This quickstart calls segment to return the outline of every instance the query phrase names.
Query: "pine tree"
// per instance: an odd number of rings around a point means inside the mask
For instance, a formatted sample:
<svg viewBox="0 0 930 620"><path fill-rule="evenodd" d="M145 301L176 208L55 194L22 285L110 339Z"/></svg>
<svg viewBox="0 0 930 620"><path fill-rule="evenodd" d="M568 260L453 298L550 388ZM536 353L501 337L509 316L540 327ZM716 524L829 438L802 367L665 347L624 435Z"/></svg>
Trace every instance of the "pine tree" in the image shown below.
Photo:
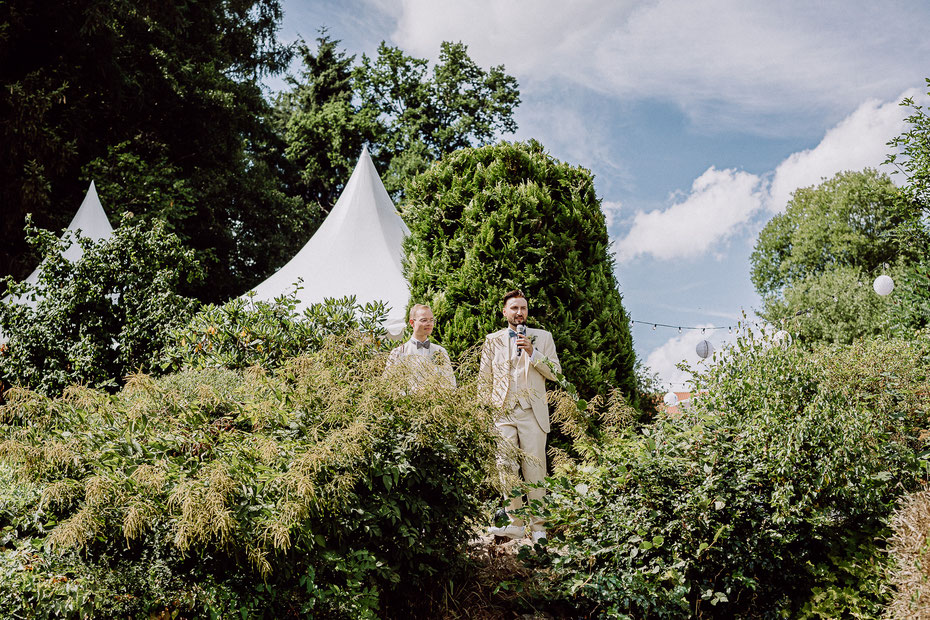
<svg viewBox="0 0 930 620"><path fill-rule="evenodd" d="M460 150L445 156L409 184L402 213L412 232L405 243L406 274L410 283L412 303L430 303L437 320L436 337L456 356L483 340L484 335L504 326L501 313L503 293L518 288L526 294L530 308L529 326L543 328L553 333L565 377L586 397L617 387L635 403L639 401L629 320L618 287L604 219L589 170L552 159L541 144L533 140L525 143L507 143Z"/></svg>

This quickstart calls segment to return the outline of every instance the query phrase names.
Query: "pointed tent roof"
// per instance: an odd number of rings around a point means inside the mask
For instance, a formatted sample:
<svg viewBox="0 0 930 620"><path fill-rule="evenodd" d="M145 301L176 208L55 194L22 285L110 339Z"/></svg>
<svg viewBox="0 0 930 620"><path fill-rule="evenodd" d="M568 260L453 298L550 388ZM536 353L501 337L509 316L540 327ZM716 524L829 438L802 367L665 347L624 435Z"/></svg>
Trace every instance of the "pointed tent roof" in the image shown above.
<svg viewBox="0 0 930 620"><path fill-rule="evenodd" d="M68 226L68 230L73 232L80 230L83 235L97 241L108 239L112 236L113 229L108 219L97 194L94 182L92 181L80 207ZM80 259L83 254L83 248L73 239L68 248L63 252L63 256L71 262L75 262ZM41 263L25 280L31 284L37 284L43 265ZM14 301L34 305L31 300L23 299Z"/></svg>
<svg viewBox="0 0 930 620"><path fill-rule="evenodd" d="M385 327L392 336L400 335L406 323L405 311L409 298L409 288L402 271L402 243L409 230L398 214L380 179L366 147L362 152L355 169L334 207L315 234L291 260L253 290L256 299L268 301L293 290L298 279L303 279L302 288L296 293L301 307L333 298L355 295L359 304L381 300L391 307Z"/></svg>

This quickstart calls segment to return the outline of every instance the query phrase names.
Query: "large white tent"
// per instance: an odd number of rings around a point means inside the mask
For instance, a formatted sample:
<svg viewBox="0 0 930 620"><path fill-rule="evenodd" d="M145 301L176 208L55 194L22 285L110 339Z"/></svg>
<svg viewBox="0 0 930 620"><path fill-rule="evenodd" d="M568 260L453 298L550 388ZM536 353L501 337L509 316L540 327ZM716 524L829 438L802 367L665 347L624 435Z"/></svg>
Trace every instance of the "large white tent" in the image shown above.
<svg viewBox="0 0 930 620"><path fill-rule="evenodd" d="M68 230L73 232L80 231L82 235L96 241L109 239L112 235L113 229L101 204L93 181L91 181L89 188L79 209L68 226ZM71 262L77 262L83 255L83 248L74 239L62 255ZM34 285L38 282L43 266L42 262L24 281ZM15 298L13 302L34 306L36 302L28 298ZM9 302L9 296L2 301Z"/></svg>
<svg viewBox="0 0 930 620"><path fill-rule="evenodd" d="M359 304L381 300L390 306L386 328L391 336L399 336L406 323L404 315L409 298L409 288L402 272L402 243L409 230L398 214L375 169L368 151L364 148L353 173L334 207L318 230L294 258L253 290L257 300L269 301L295 289L297 281L302 279L301 289L296 292L301 307L321 302L326 298L338 298L354 295Z"/></svg>

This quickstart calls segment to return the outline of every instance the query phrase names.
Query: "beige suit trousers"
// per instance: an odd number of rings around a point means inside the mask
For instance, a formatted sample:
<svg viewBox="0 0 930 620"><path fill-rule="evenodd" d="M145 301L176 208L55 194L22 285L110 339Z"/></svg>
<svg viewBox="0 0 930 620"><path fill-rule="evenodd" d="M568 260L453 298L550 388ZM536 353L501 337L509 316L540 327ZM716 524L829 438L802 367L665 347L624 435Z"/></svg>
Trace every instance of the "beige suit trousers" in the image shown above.
<svg viewBox="0 0 930 620"><path fill-rule="evenodd" d="M500 452L499 467L512 478L503 485L508 497L512 489L513 480L519 478L522 469L523 480L529 483L537 483L544 480L546 473L546 447L547 433L543 432L532 409L525 409L518 404L507 416L497 421L495 425L503 440L508 441L523 452L519 463L505 449ZM522 496L518 495L509 500L507 511L511 513L523 506ZM545 488L534 488L527 491L528 500L541 500L545 494ZM531 530L543 530L542 520L535 520L531 525ZM523 525L523 520L514 516L514 525Z"/></svg>

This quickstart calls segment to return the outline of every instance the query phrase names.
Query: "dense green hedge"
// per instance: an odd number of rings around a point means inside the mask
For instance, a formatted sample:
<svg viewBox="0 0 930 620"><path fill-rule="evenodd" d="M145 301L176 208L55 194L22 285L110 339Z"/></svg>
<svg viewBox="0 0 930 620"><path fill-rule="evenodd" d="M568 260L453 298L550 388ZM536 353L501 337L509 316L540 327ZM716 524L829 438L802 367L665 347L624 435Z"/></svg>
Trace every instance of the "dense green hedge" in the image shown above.
<svg viewBox="0 0 930 620"><path fill-rule="evenodd" d="M451 576L481 509L478 494L492 464L495 444L488 415L474 406L473 386L467 383L454 394L439 389L408 396L381 377L384 359L369 337L356 333L330 338L319 351L287 361L277 371L208 369L187 371L157 379L136 375L114 396L75 386L57 400L21 390L12 391L0 412L0 531L4 532L0 563L0 617L65 616L88 612L100 617L143 617L164 611L183 616L368 617L422 601L422 590Z"/></svg>
<svg viewBox="0 0 930 620"><path fill-rule="evenodd" d="M582 610L609 617L879 617L890 595L882 540L888 535L887 520L898 498L925 478L928 465L926 427L930 412L930 334L911 340L873 340L811 352L744 339L699 381L704 390L681 416L664 416L647 426L608 425L614 436L601 444L587 445L588 460L563 469L551 482L545 509L555 553L537 559L543 595L573 601ZM575 410L570 399L556 410L561 419Z"/></svg>

